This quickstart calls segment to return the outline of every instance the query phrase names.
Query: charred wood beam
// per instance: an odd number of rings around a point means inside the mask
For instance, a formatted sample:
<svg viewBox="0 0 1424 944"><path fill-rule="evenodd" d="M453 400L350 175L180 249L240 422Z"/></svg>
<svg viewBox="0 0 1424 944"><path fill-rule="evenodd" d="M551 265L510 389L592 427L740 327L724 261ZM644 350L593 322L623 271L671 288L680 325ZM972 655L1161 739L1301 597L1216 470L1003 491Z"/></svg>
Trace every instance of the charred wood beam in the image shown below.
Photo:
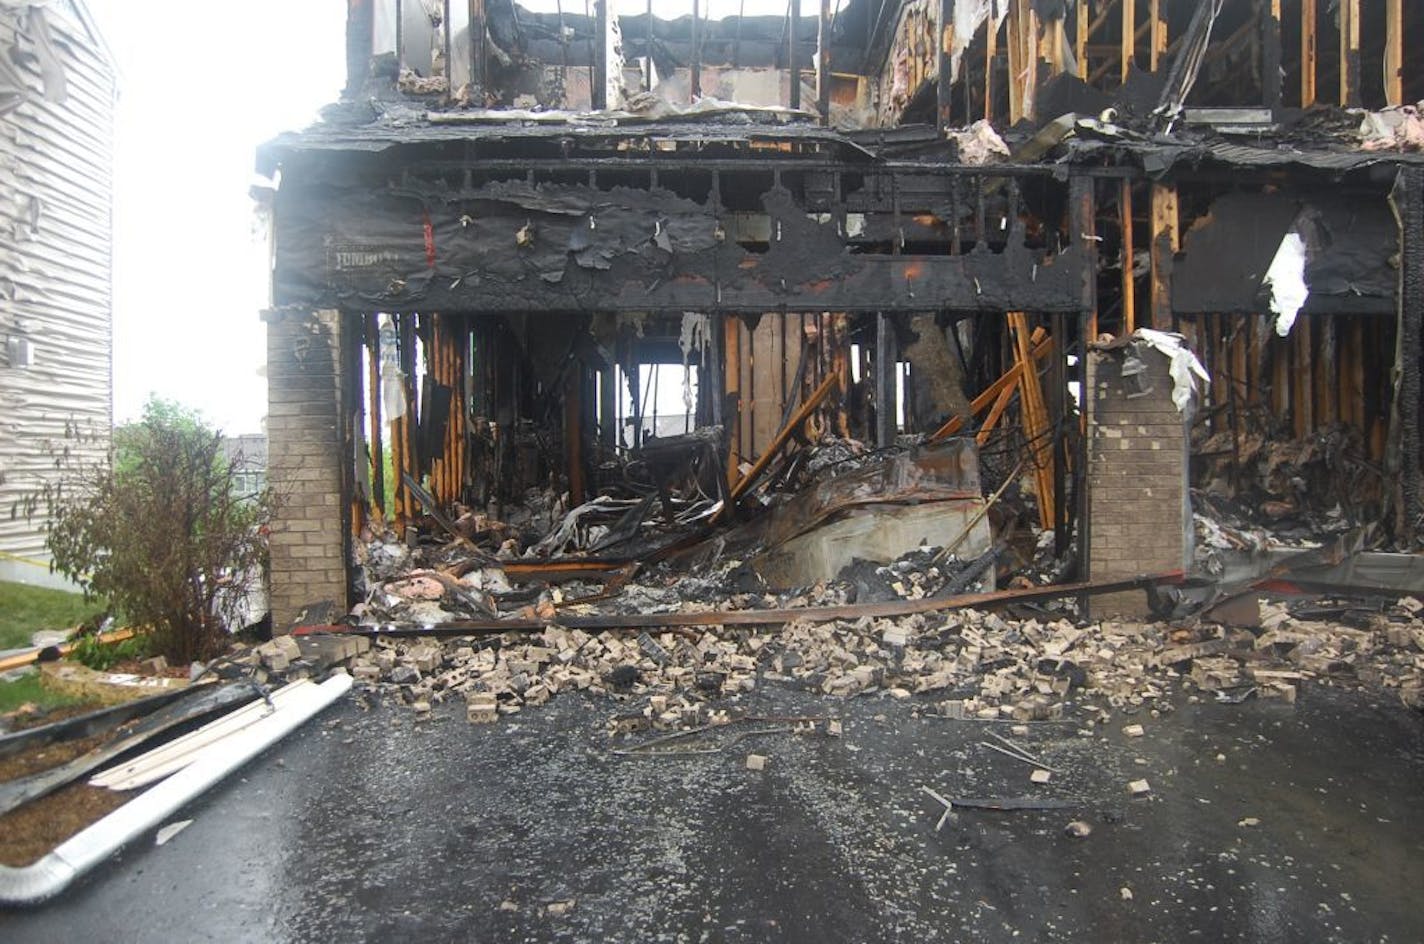
<svg viewBox="0 0 1424 944"><path fill-rule="evenodd" d="M953 18L954 0L940 0L939 19L939 34L937 46L937 115L939 128L944 132L953 126L952 108L953 102L952 94L955 77L952 72ZM992 27L986 25L986 30Z"/></svg>
<svg viewBox="0 0 1424 944"><path fill-rule="evenodd" d="M1151 0L1149 20L1150 28L1150 71L1157 72L1168 47L1168 21L1163 15L1162 7L1164 0Z"/></svg>
<svg viewBox="0 0 1424 944"><path fill-rule="evenodd" d="M1123 333L1131 333L1136 327L1135 235L1134 230L1133 185L1132 180L1122 180L1120 184L1119 205L1121 244L1121 305ZM1088 337L1095 341L1098 334L1096 312L1088 331Z"/></svg>
<svg viewBox="0 0 1424 944"><path fill-rule="evenodd" d="M1120 36L1121 40L1120 69L1120 76L1121 82L1126 83L1135 64L1135 50L1138 31L1136 23L1136 0L1121 0Z"/></svg>
<svg viewBox="0 0 1424 944"><path fill-rule="evenodd" d="M886 254L883 247L853 245L835 224L836 213L814 213L790 190L774 187L760 196L767 236L760 246L730 239L716 202L702 203L662 190L502 181L461 192L286 191L277 211L278 238L288 247L276 266L276 294L293 302L332 298L359 310L499 312L511 310L555 311L682 310L725 311L879 311L891 297L901 311L1081 311L1080 244L1058 253L1027 246L1024 224L1012 202L988 215L1003 248L994 252L982 238L968 254L948 256L959 227L944 235L945 254Z"/></svg>
<svg viewBox="0 0 1424 944"><path fill-rule="evenodd" d="M724 364L724 349L726 341L724 321L725 315L714 318L708 343L710 347L707 360L708 368L699 373L698 398L708 404L708 418L711 426L724 427L726 375L717 365Z"/></svg>
<svg viewBox="0 0 1424 944"><path fill-rule="evenodd" d="M470 102L477 107L483 107L485 100L485 91L488 80L487 47L487 21L485 0L468 0L471 76Z"/></svg>
<svg viewBox="0 0 1424 944"><path fill-rule="evenodd" d="M441 191L449 191L452 181L467 175L521 176L531 172L541 175L590 171L621 171L646 176L654 167L661 174L708 173L765 178L769 172L861 175L868 181L897 176L900 188L911 189L915 180L938 178L1024 179L1055 180L1063 174L1062 166L1025 164L996 166L991 172L981 165L952 163L882 160L859 162L829 158L781 157L774 151L757 152L754 156L729 158L676 156L602 157L591 156L492 158L414 161L393 166L387 163L370 164L361 178L342 171L339 177L326 172L333 166L331 151L315 150L284 158L280 163L286 187L330 185L344 186L365 181L373 187L390 178L392 171L417 181L427 176L438 180ZM1142 172L1118 167L1073 167L1074 176L1137 177ZM643 150L649 140L641 135L617 135L613 147ZM339 167L353 167L361 152L344 152ZM777 138L768 135L766 142L778 142ZM723 191L733 188L731 183L723 184Z"/></svg>
<svg viewBox="0 0 1424 944"><path fill-rule="evenodd" d="M1059 312L1053 316L1053 337L1059 346L1054 360L1055 432L1055 486L1058 516L1055 526L1055 551L1060 557L1067 552L1075 518L1080 532L1085 529L1087 507L1084 496L1088 458L1086 436L1079 435L1073 438L1078 447L1070 460L1068 451L1071 409L1066 372L1066 355L1069 344L1068 319ZM1086 397L1086 361L1087 341L1095 339L1098 301L1098 244L1096 230L1096 197L1094 180L1075 177L1070 183L1069 228L1084 257L1079 284L1081 311L1074 322L1078 353L1075 379ZM1088 560L1088 546L1081 532L1077 550L1079 562ZM1071 467L1075 505L1069 505L1067 476Z"/></svg>
<svg viewBox="0 0 1424 944"><path fill-rule="evenodd" d="M1387 105L1400 107L1404 102L1403 69L1405 27L1404 23L1403 0L1386 0L1386 29L1384 63L1384 82Z"/></svg>
<svg viewBox="0 0 1424 944"><path fill-rule="evenodd" d="M593 110L605 110L609 105L607 99L608 77L608 44L607 40L609 27L608 10L609 0L594 0L596 29L594 52L594 80L591 92Z"/></svg>
<svg viewBox="0 0 1424 944"><path fill-rule="evenodd" d="M876 444L878 448L886 448L894 444L898 430L897 425L898 406L896 377L898 370L897 340L892 317L883 312L876 312L876 334L874 387Z"/></svg>
<svg viewBox="0 0 1424 944"><path fill-rule="evenodd" d="M1151 188L1152 201L1151 258L1151 327L1160 330L1173 330L1173 310L1171 298L1172 273L1176 254L1179 249L1179 213L1177 188L1173 185L1153 184Z"/></svg>
<svg viewBox="0 0 1424 944"><path fill-rule="evenodd" d="M419 285L388 273L319 268L300 273L279 265L278 294L280 299L336 298L398 312L438 309L495 314L513 310L548 312L589 311L712 311L757 314L779 310L791 312L854 311L922 311L927 303L962 312L997 313L1006 310L1079 311L1076 271L1082 256L1072 250L1048 259L1026 249L947 256L878 256L832 251L835 272L821 277L815 269L827 261L826 253L800 250L773 255L747 253L736 247L657 262L643 259L613 261L609 270L589 270L569 261L544 278L470 269L429 277Z"/></svg>
<svg viewBox="0 0 1424 944"><path fill-rule="evenodd" d="M1392 198L1400 228L1400 278L1394 403L1388 464L1398 485L1395 514L1396 538L1404 549L1416 549L1424 543L1424 450L1421 446L1421 413L1424 409L1424 398L1421 394L1421 372L1424 368L1424 169L1409 168L1401 171Z"/></svg>
<svg viewBox="0 0 1424 944"><path fill-rule="evenodd" d="M359 454L365 418L362 392L363 378L360 368L365 318L358 313L344 312L341 319L344 323L339 334L339 395L340 437L342 454L354 457ZM357 485L357 470L353 462L341 463L340 487L343 543L343 559L349 560L350 542L364 525L369 506L359 493Z"/></svg>
<svg viewBox="0 0 1424 944"><path fill-rule="evenodd" d="M1361 69L1361 11L1360 0L1338 0L1338 17L1340 37L1340 106L1350 108L1361 107L1360 85Z"/></svg>
<svg viewBox="0 0 1424 944"><path fill-rule="evenodd" d="M1317 25L1318 19L1317 0L1302 0L1301 9L1301 34L1300 67L1301 73L1300 104L1303 109L1315 104L1317 97L1317 72L1318 64Z"/></svg>
<svg viewBox="0 0 1424 944"><path fill-rule="evenodd" d="M800 23L800 0L790 0L787 30L789 80L790 108L794 110L801 108L801 85L798 54L798 34Z"/></svg>
<svg viewBox="0 0 1424 944"><path fill-rule="evenodd" d="M1262 105L1273 110L1281 108L1283 79L1282 68L1281 0L1272 0L1260 6L1261 32L1261 71Z"/></svg>
<svg viewBox="0 0 1424 944"><path fill-rule="evenodd" d="M830 125L831 86L833 81L832 60L832 42L834 7L832 0L821 0L817 39L817 68L816 73L817 105L823 124Z"/></svg>
<svg viewBox="0 0 1424 944"><path fill-rule="evenodd" d="M373 51L374 11L374 0L349 0L346 31L347 81L342 97L346 99L355 99L361 95L370 72Z"/></svg>
<svg viewBox="0 0 1424 944"><path fill-rule="evenodd" d="M370 431L369 446L372 470L372 493L371 498L374 509L383 516L387 507L385 497L382 421L380 362L381 354L380 343L379 314L372 312L366 318L366 339L368 347L368 381L367 398L370 404Z"/></svg>
<svg viewBox="0 0 1424 944"><path fill-rule="evenodd" d="M693 0L691 32L691 53L689 93L691 102L695 102L701 95L701 13L700 0ZM649 55L651 60L652 53L650 48Z"/></svg>

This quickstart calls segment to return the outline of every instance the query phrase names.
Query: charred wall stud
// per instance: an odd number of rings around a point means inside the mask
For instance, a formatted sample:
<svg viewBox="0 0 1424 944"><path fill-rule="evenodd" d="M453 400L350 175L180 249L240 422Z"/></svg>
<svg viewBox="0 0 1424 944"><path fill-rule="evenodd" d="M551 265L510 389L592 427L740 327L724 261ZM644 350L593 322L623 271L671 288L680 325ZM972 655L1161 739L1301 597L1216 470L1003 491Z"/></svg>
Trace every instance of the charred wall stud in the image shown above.
<svg viewBox="0 0 1424 944"><path fill-rule="evenodd" d="M1394 418L1390 468L1399 475L1395 526L1403 545L1418 549L1424 541L1424 454L1421 444L1421 411L1424 407L1424 393L1421 389L1421 372L1424 368L1424 171L1416 167L1401 171L1393 199L1400 219L1401 251L1398 336L1395 374Z"/></svg>

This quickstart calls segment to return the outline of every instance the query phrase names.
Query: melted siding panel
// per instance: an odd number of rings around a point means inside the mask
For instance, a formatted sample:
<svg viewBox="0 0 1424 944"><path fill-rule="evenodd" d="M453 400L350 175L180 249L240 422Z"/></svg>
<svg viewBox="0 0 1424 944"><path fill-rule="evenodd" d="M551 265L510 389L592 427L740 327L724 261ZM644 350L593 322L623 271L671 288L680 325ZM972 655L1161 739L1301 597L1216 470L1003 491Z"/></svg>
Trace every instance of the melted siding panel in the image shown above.
<svg viewBox="0 0 1424 944"><path fill-rule="evenodd" d="M67 83L64 101L45 101L38 69L23 69L30 93L27 101L0 118L0 334L28 338L34 347L33 367L13 368L0 348L0 576L42 581L46 573L21 561L45 558L42 517L25 520L23 499L55 475L52 450L67 448L87 458L99 458L107 447L111 425L112 326L111 223L115 73L104 46L69 3L52 4L47 17ZM0 54L22 43L23 12L0 5ZM82 441L65 438L76 429L87 434Z"/></svg>

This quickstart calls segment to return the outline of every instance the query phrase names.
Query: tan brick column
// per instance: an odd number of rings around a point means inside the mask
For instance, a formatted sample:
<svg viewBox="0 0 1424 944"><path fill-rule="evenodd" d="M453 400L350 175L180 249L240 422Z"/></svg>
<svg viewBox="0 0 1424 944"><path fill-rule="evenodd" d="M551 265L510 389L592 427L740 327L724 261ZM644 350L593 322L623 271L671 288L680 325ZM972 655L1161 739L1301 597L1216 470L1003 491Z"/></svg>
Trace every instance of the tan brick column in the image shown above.
<svg viewBox="0 0 1424 944"><path fill-rule="evenodd" d="M1189 419L1174 405L1168 358L1148 348L1143 358L1147 369L1140 382L1122 375L1123 351L1090 351L1087 370L1086 414L1087 418L1089 555L1090 578L1097 581L1187 568L1190 553L1191 513L1188 485ZM1091 601L1093 615L1141 616L1148 614L1144 591L1098 596Z"/></svg>
<svg viewBox="0 0 1424 944"><path fill-rule="evenodd" d="M268 400L269 481L277 496L278 507L271 533L271 607L274 632L285 632L305 605L329 600L341 607L348 606L342 490L343 443L340 428L341 372L340 342L341 322L340 313L281 310L266 312Z"/></svg>

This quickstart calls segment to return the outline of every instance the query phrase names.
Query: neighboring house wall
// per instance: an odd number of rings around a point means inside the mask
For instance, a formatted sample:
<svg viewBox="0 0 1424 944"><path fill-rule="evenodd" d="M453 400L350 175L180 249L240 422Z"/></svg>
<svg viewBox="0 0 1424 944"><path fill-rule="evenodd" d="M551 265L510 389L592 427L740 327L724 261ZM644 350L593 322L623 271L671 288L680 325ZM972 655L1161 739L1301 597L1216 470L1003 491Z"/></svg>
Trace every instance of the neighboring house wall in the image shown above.
<svg viewBox="0 0 1424 944"><path fill-rule="evenodd" d="M72 456L99 458L108 447L112 419L111 220L115 67L83 4L58 0L45 5L0 3L0 579L54 583L46 567L32 562L46 560L43 515L27 518L24 499L55 475L52 451L68 449Z"/></svg>
<svg viewBox="0 0 1424 944"><path fill-rule="evenodd" d="M224 437L222 443L224 458L232 467L234 479L234 488L237 494L243 496L256 495L265 489L267 482L268 450L267 436L262 433Z"/></svg>

